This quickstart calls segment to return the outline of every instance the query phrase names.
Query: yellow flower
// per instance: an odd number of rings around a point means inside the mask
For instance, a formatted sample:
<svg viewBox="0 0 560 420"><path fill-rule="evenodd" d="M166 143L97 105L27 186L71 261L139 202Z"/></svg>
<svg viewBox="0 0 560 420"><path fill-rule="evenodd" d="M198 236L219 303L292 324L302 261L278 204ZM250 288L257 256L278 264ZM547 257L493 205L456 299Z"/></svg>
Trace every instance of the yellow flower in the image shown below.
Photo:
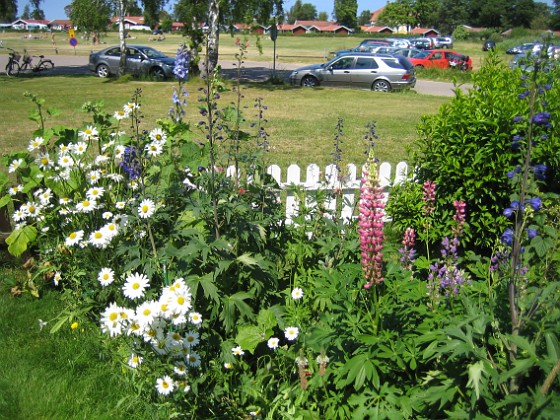
<svg viewBox="0 0 560 420"><path fill-rule="evenodd" d="M71 325L71 329L74 330L76 330L77 329L79 325L78 322L73 322Z"/></svg>

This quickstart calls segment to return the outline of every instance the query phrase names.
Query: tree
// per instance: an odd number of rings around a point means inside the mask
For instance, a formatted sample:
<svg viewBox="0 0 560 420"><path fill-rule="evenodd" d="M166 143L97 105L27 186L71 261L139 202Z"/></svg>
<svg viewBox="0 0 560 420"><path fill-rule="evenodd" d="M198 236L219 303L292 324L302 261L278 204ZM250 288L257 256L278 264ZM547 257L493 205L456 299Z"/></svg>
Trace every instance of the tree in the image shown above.
<svg viewBox="0 0 560 420"><path fill-rule="evenodd" d="M301 0L297 0L288 12L288 22L293 23L297 20L315 20L317 17L317 11L315 6L309 3L304 3L303 4Z"/></svg>
<svg viewBox="0 0 560 420"><path fill-rule="evenodd" d="M21 17L21 19L30 19L31 17L31 11L28 3L24 7Z"/></svg>
<svg viewBox="0 0 560 420"><path fill-rule="evenodd" d="M379 24L391 27L397 27L403 25L407 27L407 31L416 26L416 17L411 13L413 1L409 0L397 0L386 5L386 6L380 14L378 18L378 22Z"/></svg>
<svg viewBox="0 0 560 420"><path fill-rule="evenodd" d="M153 28L159 24L160 18L160 13L164 6L167 0L142 0L142 2L144 9L143 15L145 20L145 24Z"/></svg>
<svg viewBox="0 0 560 420"><path fill-rule="evenodd" d="M358 18L358 25L362 26L363 25L368 25L370 22L371 17L371 13L370 10L363 10Z"/></svg>
<svg viewBox="0 0 560 420"><path fill-rule="evenodd" d="M328 15L329 14L325 11L321 11L323 12L319 12L318 16L318 20L324 21L328 21L329 20Z"/></svg>
<svg viewBox="0 0 560 420"><path fill-rule="evenodd" d="M17 13L17 0L0 0L0 22L12 22L16 19Z"/></svg>
<svg viewBox="0 0 560 420"><path fill-rule="evenodd" d="M31 13L31 18L37 20L44 20L45 16L43 11L40 7L42 0L30 0L31 6L32 4L33 9Z"/></svg>
<svg viewBox="0 0 560 420"><path fill-rule="evenodd" d="M357 11L358 7L357 0L334 0L334 16L337 22L348 27L353 28L357 28Z"/></svg>
<svg viewBox="0 0 560 420"><path fill-rule="evenodd" d="M447 33L451 34L458 26L467 22L469 14L467 0L442 0L442 4L439 10L439 24L438 29L443 33Z"/></svg>
<svg viewBox="0 0 560 420"><path fill-rule="evenodd" d="M105 31L112 15L113 11L113 6L110 0L73 0L65 9L67 15L78 30L89 33L95 33Z"/></svg>

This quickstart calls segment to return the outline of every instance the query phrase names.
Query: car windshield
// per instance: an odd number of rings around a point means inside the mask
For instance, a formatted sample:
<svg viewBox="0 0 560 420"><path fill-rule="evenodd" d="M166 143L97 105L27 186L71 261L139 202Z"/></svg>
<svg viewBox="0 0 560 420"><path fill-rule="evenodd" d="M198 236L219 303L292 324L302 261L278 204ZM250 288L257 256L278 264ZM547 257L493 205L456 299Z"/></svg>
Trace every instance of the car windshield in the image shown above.
<svg viewBox="0 0 560 420"><path fill-rule="evenodd" d="M142 48L141 51L149 58L163 58L167 57L166 55L152 48Z"/></svg>

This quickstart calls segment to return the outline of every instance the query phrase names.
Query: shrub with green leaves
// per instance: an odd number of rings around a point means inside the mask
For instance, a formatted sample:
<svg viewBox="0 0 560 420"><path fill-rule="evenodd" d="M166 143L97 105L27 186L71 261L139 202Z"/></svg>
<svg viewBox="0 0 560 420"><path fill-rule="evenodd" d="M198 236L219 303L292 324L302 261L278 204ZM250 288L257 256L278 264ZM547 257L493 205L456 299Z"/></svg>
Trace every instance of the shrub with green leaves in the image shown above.
<svg viewBox="0 0 560 420"><path fill-rule="evenodd" d="M458 90L452 101L441 108L439 114L423 117L419 127L419 137L411 148L412 165L416 168L414 183L421 184L428 179L438 184L437 220L446 221L453 201L459 199L469 202L469 227L467 231L468 242L475 249L487 252L492 248L496 237L500 235L508 224L502 213L509 201L512 190L505 174L520 164L515 142L515 135L523 135L513 120L528 115L529 104L521 99L527 92L528 74L508 69L493 55L477 74L473 74L473 88L467 94ZM546 178L541 186L546 191L558 191L560 184L560 126L556 123L560 117L560 85L558 81L558 67L554 65L549 72L539 72L539 89L543 90L534 104L536 112L544 109L551 114L551 126L543 139L535 138L534 161L546 166ZM410 194L417 197L419 185L404 185L391 191L389 210L395 223L403 229L410 226L418 228L418 219L410 209ZM438 234L445 234L445 226L440 225Z"/></svg>

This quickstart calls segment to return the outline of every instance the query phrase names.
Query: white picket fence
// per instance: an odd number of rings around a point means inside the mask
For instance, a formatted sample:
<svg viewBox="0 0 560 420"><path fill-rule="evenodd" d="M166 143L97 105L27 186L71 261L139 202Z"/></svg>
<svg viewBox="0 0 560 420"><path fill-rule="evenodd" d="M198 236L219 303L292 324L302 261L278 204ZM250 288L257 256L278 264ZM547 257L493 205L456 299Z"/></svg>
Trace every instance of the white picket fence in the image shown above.
<svg viewBox="0 0 560 420"><path fill-rule="evenodd" d="M339 194L330 195L323 204L325 209L335 212L340 209L339 217L345 220L349 220L355 216L355 205L359 198L363 166L358 175L358 167L354 164L348 164L345 170L339 171L336 165L332 164L326 166L324 171L316 164L307 165L305 181L302 177L302 170L297 164L292 164L287 168L284 180L281 167L277 165L272 165L267 168L267 173L273 177L285 194L286 219L289 224L298 214L300 210L300 203L296 189L301 189L305 191L330 190L339 192ZM385 200L388 200L388 187L399 184L407 178L409 169L406 162L399 162L396 166L394 172L391 164L387 162L379 163L379 177L381 186L385 188ZM305 206L312 209L318 207L312 195L305 195ZM235 167L228 167L227 174L232 177L235 173ZM337 203L338 196L342 202Z"/></svg>

